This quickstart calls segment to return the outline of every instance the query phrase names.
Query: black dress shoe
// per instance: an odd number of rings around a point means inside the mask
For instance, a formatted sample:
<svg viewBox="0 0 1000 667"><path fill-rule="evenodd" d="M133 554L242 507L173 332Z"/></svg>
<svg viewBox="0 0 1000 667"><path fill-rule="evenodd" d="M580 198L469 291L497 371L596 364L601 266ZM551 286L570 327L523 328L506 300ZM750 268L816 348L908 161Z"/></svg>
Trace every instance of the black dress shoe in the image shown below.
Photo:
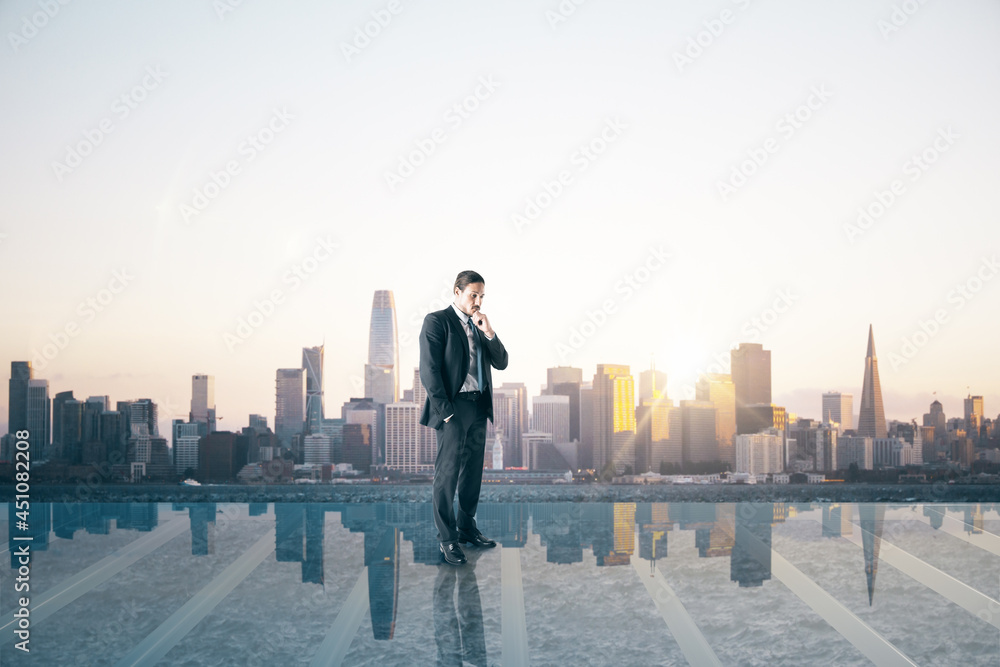
<svg viewBox="0 0 1000 667"><path fill-rule="evenodd" d="M483 534L477 531L476 535L470 535L466 533L459 532L459 541L467 543L477 547L490 548L495 547L497 543L493 540L484 536Z"/></svg>
<svg viewBox="0 0 1000 667"><path fill-rule="evenodd" d="M454 544L439 544L439 548L446 562L452 565L460 565L467 562L467 558L459 545L456 543Z"/></svg>

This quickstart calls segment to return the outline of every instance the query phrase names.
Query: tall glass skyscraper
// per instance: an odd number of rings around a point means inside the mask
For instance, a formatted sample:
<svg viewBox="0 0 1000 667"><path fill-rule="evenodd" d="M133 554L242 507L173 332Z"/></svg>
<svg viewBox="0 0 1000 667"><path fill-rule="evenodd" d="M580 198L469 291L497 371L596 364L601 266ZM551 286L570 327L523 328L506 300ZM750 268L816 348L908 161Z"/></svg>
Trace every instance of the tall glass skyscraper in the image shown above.
<svg viewBox="0 0 1000 667"><path fill-rule="evenodd" d="M306 393L306 421L305 432L309 434L320 434L324 415L323 371L324 355L324 345L308 348L303 348L302 361L302 368L305 373Z"/></svg>
<svg viewBox="0 0 1000 667"><path fill-rule="evenodd" d="M214 400L214 376L203 374L192 375L192 395L189 422L205 424L202 435L215 431L215 420L216 408Z"/></svg>
<svg viewBox="0 0 1000 667"><path fill-rule="evenodd" d="M303 432L305 417L305 386L302 368L294 369L278 369L276 373L276 397L275 434L283 445L290 446L295 436Z"/></svg>
<svg viewBox="0 0 1000 667"><path fill-rule="evenodd" d="M27 411L28 383L34 377L30 361L12 361L9 383L8 414L8 432L13 433L27 428Z"/></svg>
<svg viewBox="0 0 1000 667"><path fill-rule="evenodd" d="M398 334L393 294L391 290L378 290L374 293L370 326L368 362L365 367L365 396L378 403L387 404L397 402L399 398L399 357Z"/></svg>

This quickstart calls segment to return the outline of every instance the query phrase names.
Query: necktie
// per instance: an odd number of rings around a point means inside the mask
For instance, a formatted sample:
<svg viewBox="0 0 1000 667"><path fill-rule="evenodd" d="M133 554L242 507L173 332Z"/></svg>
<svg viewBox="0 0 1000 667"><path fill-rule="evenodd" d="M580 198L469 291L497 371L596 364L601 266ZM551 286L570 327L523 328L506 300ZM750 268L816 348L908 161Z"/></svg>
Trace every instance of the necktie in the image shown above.
<svg viewBox="0 0 1000 667"><path fill-rule="evenodd" d="M473 343L473 350L477 372L477 389L483 391L482 364L480 345L473 319L471 315L466 322L470 328L470 332ZM470 358L470 374L473 361Z"/></svg>

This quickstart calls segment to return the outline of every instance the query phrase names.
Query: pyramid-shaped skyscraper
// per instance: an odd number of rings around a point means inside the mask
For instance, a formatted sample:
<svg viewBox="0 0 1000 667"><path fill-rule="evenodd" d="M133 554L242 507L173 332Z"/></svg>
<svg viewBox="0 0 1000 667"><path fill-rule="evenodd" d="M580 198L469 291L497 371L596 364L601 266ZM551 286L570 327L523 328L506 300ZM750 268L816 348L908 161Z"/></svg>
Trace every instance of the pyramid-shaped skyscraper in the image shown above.
<svg viewBox="0 0 1000 667"><path fill-rule="evenodd" d="M882 399L872 326L870 325L867 351L865 362L865 370L860 405L860 412L857 433L861 437L887 438L887 426Z"/></svg>

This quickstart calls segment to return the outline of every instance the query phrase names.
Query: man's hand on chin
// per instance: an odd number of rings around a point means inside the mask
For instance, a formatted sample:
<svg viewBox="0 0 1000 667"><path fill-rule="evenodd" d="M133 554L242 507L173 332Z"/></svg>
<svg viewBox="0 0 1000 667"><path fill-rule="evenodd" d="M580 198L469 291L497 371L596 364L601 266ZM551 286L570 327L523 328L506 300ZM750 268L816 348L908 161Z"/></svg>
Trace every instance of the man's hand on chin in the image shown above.
<svg viewBox="0 0 1000 667"><path fill-rule="evenodd" d="M491 326L488 318L482 311L474 310L471 316L473 322L487 337L492 339L495 334Z"/></svg>

